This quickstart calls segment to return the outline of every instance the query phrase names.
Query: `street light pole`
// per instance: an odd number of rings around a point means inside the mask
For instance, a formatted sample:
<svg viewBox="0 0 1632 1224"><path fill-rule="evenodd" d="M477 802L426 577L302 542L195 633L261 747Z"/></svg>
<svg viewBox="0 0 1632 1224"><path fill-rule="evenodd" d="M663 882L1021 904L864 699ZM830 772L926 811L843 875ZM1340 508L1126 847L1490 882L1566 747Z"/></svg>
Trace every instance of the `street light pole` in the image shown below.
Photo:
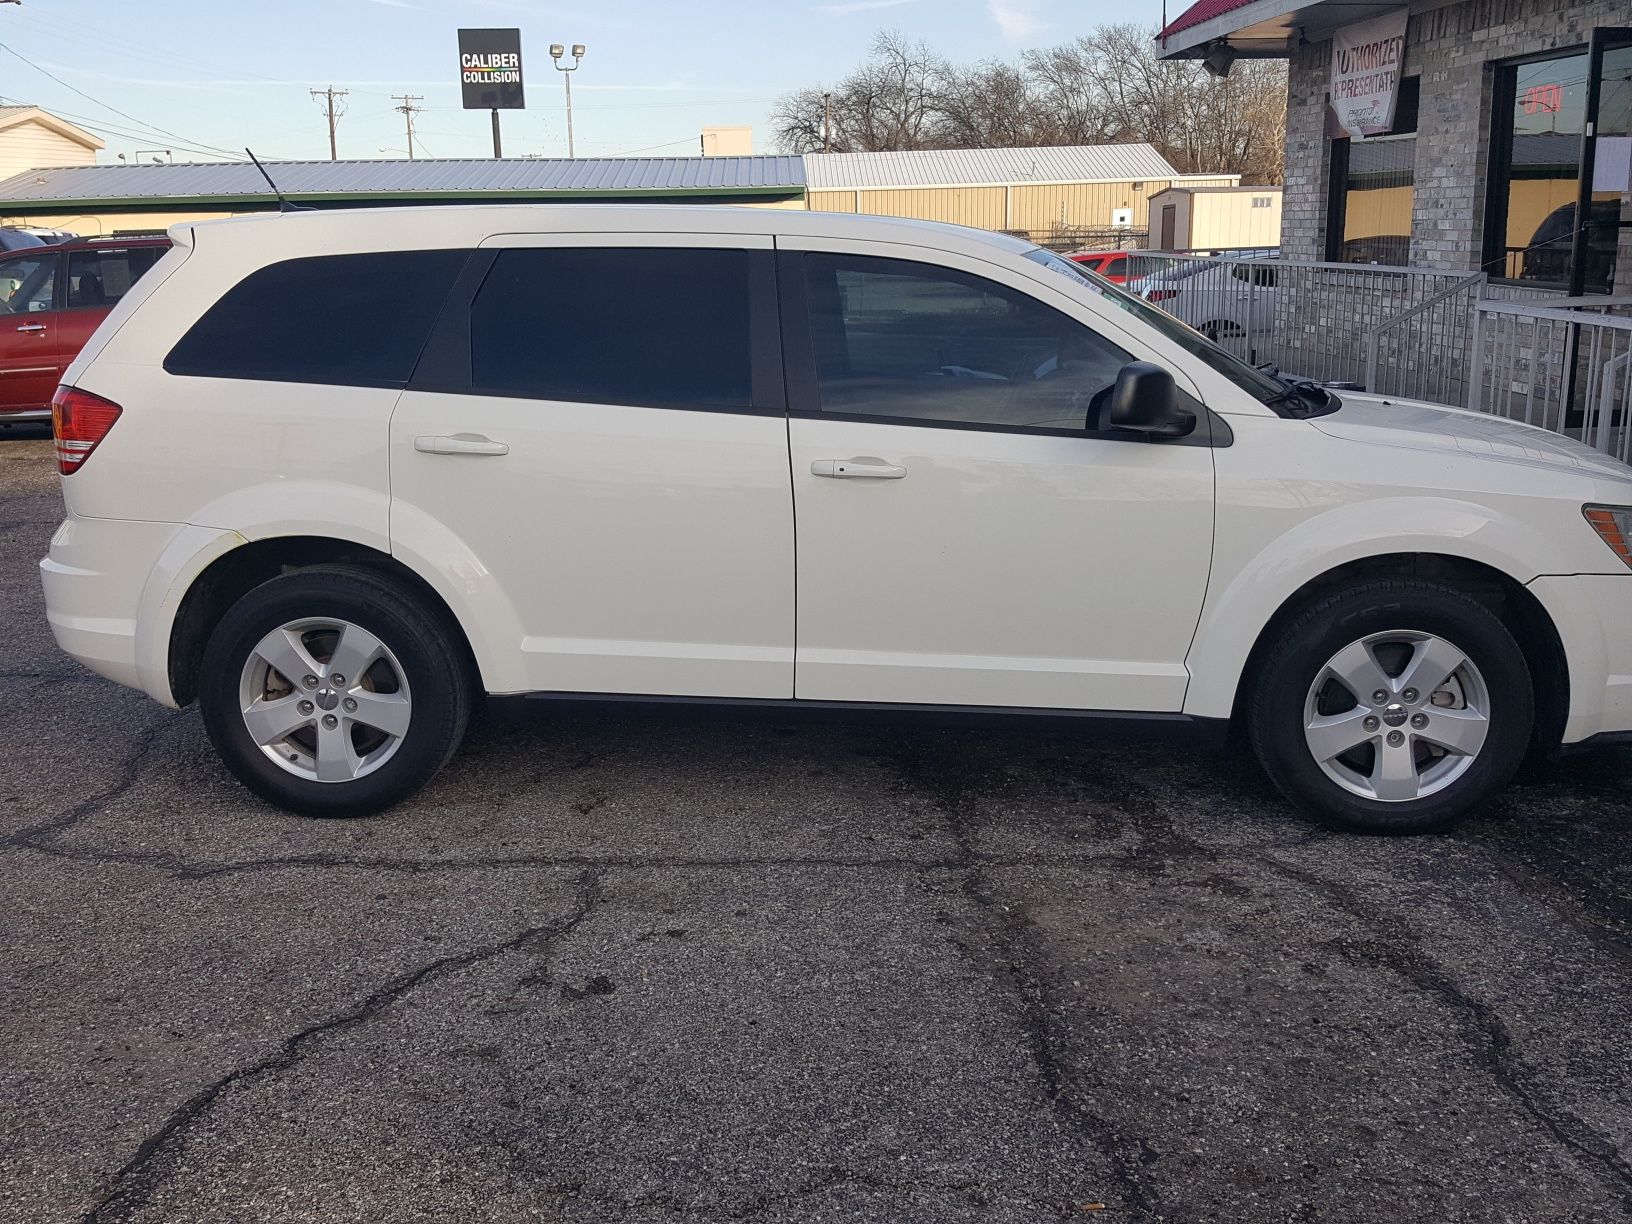
<svg viewBox="0 0 1632 1224"><path fill-rule="evenodd" d="M560 62L566 52L564 44L551 44L550 55L556 69L564 74L568 147L568 158L575 157L573 130L571 80L571 73L577 69L586 49L583 44L574 44L571 48L573 63L569 66L565 66Z"/></svg>

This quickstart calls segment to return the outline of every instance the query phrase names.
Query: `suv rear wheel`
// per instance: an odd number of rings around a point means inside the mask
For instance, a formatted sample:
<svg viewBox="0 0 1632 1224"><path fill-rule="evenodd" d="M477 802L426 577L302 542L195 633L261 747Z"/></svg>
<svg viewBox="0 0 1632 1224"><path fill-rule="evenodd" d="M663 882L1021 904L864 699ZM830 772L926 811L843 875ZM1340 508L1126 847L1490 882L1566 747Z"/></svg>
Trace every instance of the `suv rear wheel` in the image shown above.
<svg viewBox="0 0 1632 1224"><path fill-rule="evenodd" d="M207 644L199 699L207 730L223 761L250 790L278 806L304 814L346 816L372 813L399 801L423 786L449 759L462 738L471 706L471 685L461 650L437 613L381 576L357 567L325 566L274 578L246 593L223 617Z"/></svg>
<svg viewBox="0 0 1632 1224"><path fill-rule="evenodd" d="M1269 645L1248 706L1249 730L1257 753L1274 782L1299 807L1345 827L1376 832L1423 832L1441 829L1477 808L1510 779L1527 750L1534 718L1532 681L1522 651L1498 618L1479 601L1450 587L1418 580L1380 580L1327 596L1299 613Z"/></svg>

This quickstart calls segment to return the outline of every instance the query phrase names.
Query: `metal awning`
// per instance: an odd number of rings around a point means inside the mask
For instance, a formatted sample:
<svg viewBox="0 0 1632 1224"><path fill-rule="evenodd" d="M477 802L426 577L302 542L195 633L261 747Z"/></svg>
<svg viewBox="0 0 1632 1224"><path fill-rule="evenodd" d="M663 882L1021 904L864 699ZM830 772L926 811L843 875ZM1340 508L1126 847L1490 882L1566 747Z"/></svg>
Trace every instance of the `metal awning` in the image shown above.
<svg viewBox="0 0 1632 1224"><path fill-rule="evenodd" d="M1318 42L1331 38L1339 28L1406 7L1401 0L1256 0L1227 9L1215 0L1201 0L1167 25L1158 40L1161 59L1200 59L1214 45L1223 40L1242 58L1286 58L1301 42Z"/></svg>

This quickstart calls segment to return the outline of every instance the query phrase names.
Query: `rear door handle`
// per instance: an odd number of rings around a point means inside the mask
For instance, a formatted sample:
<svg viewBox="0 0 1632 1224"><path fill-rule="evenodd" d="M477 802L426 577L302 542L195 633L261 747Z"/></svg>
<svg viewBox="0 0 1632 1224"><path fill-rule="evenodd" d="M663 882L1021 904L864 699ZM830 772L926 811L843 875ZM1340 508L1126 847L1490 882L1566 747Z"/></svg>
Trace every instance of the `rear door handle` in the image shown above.
<svg viewBox="0 0 1632 1224"><path fill-rule="evenodd" d="M811 472L817 476L833 478L903 479L908 472L905 467L888 463L880 459L868 456L845 459L814 460L811 465Z"/></svg>
<svg viewBox="0 0 1632 1224"><path fill-rule="evenodd" d="M414 441L415 451L439 455L473 455L500 456L508 454L509 448L507 443L492 440L480 435L459 434L455 435L427 435L417 436Z"/></svg>

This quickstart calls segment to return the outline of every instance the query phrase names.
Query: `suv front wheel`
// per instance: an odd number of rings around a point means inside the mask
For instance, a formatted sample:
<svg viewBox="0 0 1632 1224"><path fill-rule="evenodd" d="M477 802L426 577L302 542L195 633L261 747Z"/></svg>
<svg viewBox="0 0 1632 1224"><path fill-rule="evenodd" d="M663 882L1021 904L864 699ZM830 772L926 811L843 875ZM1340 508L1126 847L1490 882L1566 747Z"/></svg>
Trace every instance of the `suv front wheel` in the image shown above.
<svg viewBox="0 0 1632 1224"><path fill-rule="evenodd" d="M1260 674L1253 680L1247 722L1256 752L1272 780L1298 807L1345 827L1367 831L1406 833L1440 830L1478 808L1511 778L1528 748L1534 717L1532 681L1523 653L1502 623L1483 603L1455 589L1425 580L1377 580L1326 596L1298 613L1266 647Z"/></svg>
<svg viewBox="0 0 1632 1224"><path fill-rule="evenodd" d="M280 807L310 815L349 816L372 813L398 802L423 786L455 752L468 721L472 687L461 649L434 610L377 574L357 566L322 566L281 576L255 587L234 604L211 635L205 651L200 703L207 731L223 760L248 789Z"/></svg>

